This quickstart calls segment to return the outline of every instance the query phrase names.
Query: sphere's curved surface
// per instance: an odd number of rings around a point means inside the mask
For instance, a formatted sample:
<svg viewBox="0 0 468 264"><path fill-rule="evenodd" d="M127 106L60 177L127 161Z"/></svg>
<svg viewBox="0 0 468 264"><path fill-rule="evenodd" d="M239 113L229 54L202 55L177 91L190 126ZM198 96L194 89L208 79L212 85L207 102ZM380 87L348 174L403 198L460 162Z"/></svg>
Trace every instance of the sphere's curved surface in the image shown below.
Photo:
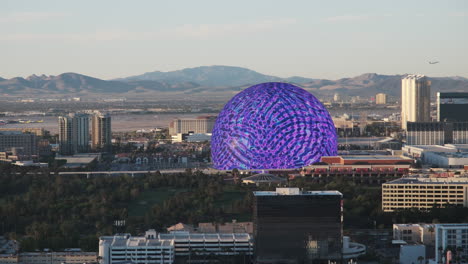
<svg viewBox="0 0 468 264"><path fill-rule="evenodd" d="M265 169L298 168L308 165L320 160L320 156L332 156L337 154L337 137L334 124L328 112L318 99L303 89L288 83L271 82L252 86L239 93L228 102L217 118L212 135L211 147L213 164L216 169L229 170L236 168L241 169Z"/></svg>

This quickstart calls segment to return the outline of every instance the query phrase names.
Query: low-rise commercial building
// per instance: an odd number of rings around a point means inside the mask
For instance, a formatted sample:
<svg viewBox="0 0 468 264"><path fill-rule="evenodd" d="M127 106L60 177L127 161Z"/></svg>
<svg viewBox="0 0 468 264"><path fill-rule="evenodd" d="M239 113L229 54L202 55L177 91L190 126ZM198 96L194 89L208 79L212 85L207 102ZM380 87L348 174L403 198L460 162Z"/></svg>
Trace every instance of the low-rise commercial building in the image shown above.
<svg viewBox="0 0 468 264"><path fill-rule="evenodd" d="M83 252L28 252L16 254L8 254L0 255L0 263L5 264L61 264L65 263L70 264L97 263L98 261L96 252Z"/></svg>
<svg viewBox="0 0 468 264"><path fill-rule="evenodd" d="M453 224L447 223L445 224L396 224L393 226L394 232L394 239L403 242L408 243L401 246L404 251L400 251L400 263L418 263L417 258L426 256L430 263L448 263L447 255L451 256L453 261L457 259L462 263L466 264L468 257L468 223ZM425 246L426 250L425 254L421 246Z"/></svg>
<svg viewBox="0 0 468 264"><path fill-rule="evenodd" d="M430 177L426 175L421 175L413 177L402 178L382 184L382 208L384 212L392 212L396 210L414 208L421 210L426 210L435 206L440 207L444 207L448 205L463 207L468 207L468 177Z"/></svg>
<svg viewBox="0 0 468 264"><path fill-rule="evenodd" d="M119 262L130 261L138 263L185 263L189 260L205 259L214 256L243 256L249 259L253 252L253 240L250 234L244 233L194 233L179 231L164 234L158 233L154 230L148 230L145 234L145 236L133 237L129 234L100 237L99 248L100 264L109 264Z"/></svg>
<svg viewBox="0 0 468 264"><path fill-rule="evenodd" d="M330 164L353 165L389 165L406 164L410 165L413 164L413 159L404 156L382 155L346 155L342 156L323 156L320 161Z"/></svg>
<svg viewBox="0 0 468 264"><path fill-rule="evenodd" d="M442 152L447 153L462 152L466 150L468 150L468 145L459 145L447 144L445 145L406 145L402 147L402 152L403 150L404 155L414 158L419 158L423 159L424 153L433 152Z"/></svg>
<svg viewBox="0 0 468 264"><path fill-rule="evenodd" d="M426 246L421 244L413 244L409 245L401 245L400 247L399 260L399 264L421 263L425 263L426 257Z"/></svg>
<svg viewBox="0 0 468 264"><path fill-rule="evenodd" d="M431 165L436 167L449 168L462 168L466 165L468 165L468 144L447 144L445 145L412 145L414 146L407 145L402 148L403 153L408 156L421 160L425 164Z"/></svg>
<svg viewBox="0 0 468 264"><path fill-rule="evenodd" d="M468 152L458 152L454 153L438 152L427 152L424 156L424 163L429 164L436 167L447 168L462 168L466 165L468 165Z"/></svg>
<svg viewBox="0 0 468 264"><path fill-rule="evenodd" d="M66 162L67 163L63 165L63 167L68 168L76 168L85 167L92 163L93 161L100 160L101 156L99 153L79 153L81 154L76 154L72 156L58 156L57 155L56 160L65 160Z"/></svg>

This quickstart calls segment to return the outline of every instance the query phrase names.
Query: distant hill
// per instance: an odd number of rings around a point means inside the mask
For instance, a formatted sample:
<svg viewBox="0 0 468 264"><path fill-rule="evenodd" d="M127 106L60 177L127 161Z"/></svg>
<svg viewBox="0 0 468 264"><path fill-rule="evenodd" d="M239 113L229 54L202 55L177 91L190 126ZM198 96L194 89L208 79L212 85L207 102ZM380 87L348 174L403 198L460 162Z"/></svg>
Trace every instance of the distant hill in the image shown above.
<svg viewBox="0 0 468 264"><path fill-rule="evenodd" d="M294 83L319 96L328 95L338 92L344 95L350 95L371 96L381 92L394 96L400 96L401 84L401 78L405 75L381 75L374 73L368 73L350 78L344 78L336 80L314 79L297 76L284 78L262 74L245 68L228 66L204 66L168 72L151 72L136 76L111 80L104 80L76 73L64 73L57 76L33 75L26 78L18 77L7 79L0 78L0 95L33 96L66 95L91 96L98 94L117 94L130 97L137 95L144 95L148 94L161 96L182 94L199 95L207 98L211 96L222 97L230 97L235 93L251 85L264 82L281 81ZM457 77L445 77L429 78L432 82L432 95L439 91L463 91L468 92L468 78Z"/></svg>
<svg viewBox="0 0 468 264"><path fill-rule="evenodd" d="M229 66L201 66L201 67L181 69L176 71L164 72L158 71L145 73L141 75L118 79L120 81L150 80L155 81L162 81L171 83L188 82L198 83L199 85L209 87L226 87L260 83L265 82L282 81L282 79L278 77L266 75L245 68Z"/></svg>
<svg viewBox="0 0 468 264"><path fill-rule="evenodd" d="M64 73L57 76L36 75L32 75L26 78L17 77L10 79L0 80L0 93L15 95L36 94L40 95L49 94L74 94L78 95L103 94L109 93L113 94L117 94L133 92L176 91L174 90L188 89L198 87L198 84L188 83L182 83L178 86L166 83L155 81L135 81L131 82L113 81L109 81L75 73Z"/></svg>

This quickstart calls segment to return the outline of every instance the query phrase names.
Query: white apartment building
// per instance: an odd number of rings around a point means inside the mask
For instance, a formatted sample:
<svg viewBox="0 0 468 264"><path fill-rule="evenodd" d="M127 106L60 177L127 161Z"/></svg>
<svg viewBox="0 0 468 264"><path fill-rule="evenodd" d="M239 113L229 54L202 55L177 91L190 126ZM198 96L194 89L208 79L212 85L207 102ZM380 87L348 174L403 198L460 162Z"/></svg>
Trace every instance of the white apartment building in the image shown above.
<svg viewBox="0 0 468 264"><path fill-rule="evenodd" d="M402 79L401 116L401 121L402 129L406 130L407 127L406 122L430 122L430 88L431 82L423 75L408 75Z"/></svg>
<svg viewBox="0 0 468 264"><path fill-rule="evenodd" d="M131 261L134 263L149 263L162 264L181 263L190 258L194 259L201 256L216 255L230 256L239 255L253 255L253 239L248 233L192 233L184 231L178 231L164 234L158 233L154 230L147 230L145 236L137 237L133 237L129 234L100 237L99 248L100 264L108 264L126 261Z"/></svg>
<svg viewBox="0 0 468 264"><path fill-rule="evenodd" d="M414 244L435 245L435 224L393 224L393 240L400 240L404 241L409 244Z"/></svg>
<svg viewBox="0 0 468 264"><path fill-rule="evenodd" d="M462 261L457 263L465 264L468 263L466 260L468 257L468 223L462 223L460 224L436 224L435 227L436 231L435 248L435 258L436 262L443 260L445 250L451 250L453 255Z"/></svg>
<svg viewBox="0 0 468 264"><path fill-rule="evenodd" d="M382 210L385 212L392 212L396 210L403 209L416 208L420 210L426 210L432 208L434 205L443 207L448 204L463 207L468 207L468 177L456 177L440 178L424 176L416 177L401 178L382 184Z"/></svg>

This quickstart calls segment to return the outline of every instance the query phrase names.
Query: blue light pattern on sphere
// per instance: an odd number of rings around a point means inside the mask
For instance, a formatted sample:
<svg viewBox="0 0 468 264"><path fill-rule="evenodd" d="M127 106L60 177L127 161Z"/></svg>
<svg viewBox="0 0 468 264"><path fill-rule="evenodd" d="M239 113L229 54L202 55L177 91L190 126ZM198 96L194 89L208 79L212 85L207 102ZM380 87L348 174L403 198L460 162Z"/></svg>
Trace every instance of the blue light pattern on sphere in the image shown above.
<svg viewBox="0 0 468 264"><path fill-rule="evenodd" d="M217 118L213 131L211 144L212 160L216 169L229 170L236 168L241 169L265 169L298 168L319 161L321 156L333 156L337 154L337 137L334 124L328 112L318 99L303 89L288 83L271 82L252 86L233 97L225 106Z"/></svg>

